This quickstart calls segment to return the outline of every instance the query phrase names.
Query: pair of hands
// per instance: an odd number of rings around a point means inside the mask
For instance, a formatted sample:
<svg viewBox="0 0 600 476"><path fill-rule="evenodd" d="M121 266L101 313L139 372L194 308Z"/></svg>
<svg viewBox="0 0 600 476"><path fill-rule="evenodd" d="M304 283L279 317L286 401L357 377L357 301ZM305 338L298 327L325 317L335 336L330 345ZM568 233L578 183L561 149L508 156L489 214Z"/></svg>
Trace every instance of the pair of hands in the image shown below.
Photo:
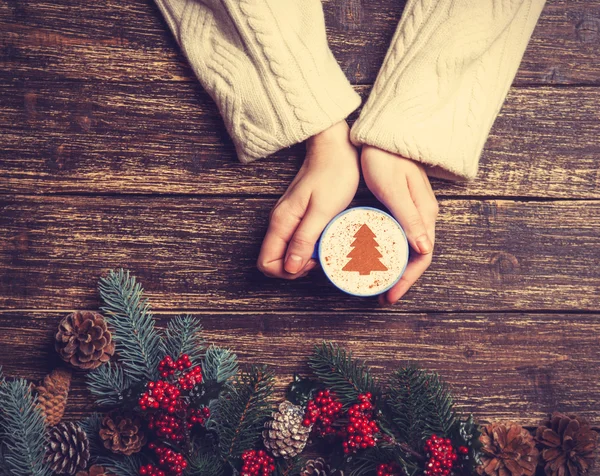
<svg viewBox="0 0 600 476"><path fill-rule="evenodd" d="M413 161L371 146L364 146L360 154L350 141L348 125L343 121L307 140L307 151L305 160L297 175L271 212L268 230L263 241L257 264L258 268L267 276L286 279L297 279L305 276L318 265L311 257L316 243L325 227L333 217L348 207L358 188L361 168L368 187L378 200L383 203L403 227L413 251L404 274L397 284L379 298L382 305L396 303L409 289L430 265L435 238L435 223L438 212L438 205L427 176L422 166Z"/></svg>

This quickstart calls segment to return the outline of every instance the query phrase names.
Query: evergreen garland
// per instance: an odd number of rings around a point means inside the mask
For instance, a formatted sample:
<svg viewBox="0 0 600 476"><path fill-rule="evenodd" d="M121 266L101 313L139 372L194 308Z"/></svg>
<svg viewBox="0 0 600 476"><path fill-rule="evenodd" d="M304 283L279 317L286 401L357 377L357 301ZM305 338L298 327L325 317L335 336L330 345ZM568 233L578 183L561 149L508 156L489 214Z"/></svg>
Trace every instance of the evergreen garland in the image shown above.
<svg viewBox="0 0 600 476"><path fill-rule="evenodd" d="M206 351L202 365L204 379L208 382L213 382L219 384L223 384L235 376L238 371L237 355L228 349L221 348L212 344Z"/></svg>
<svg viewBox="0 0 600 476"><path fill-rule="evenodd" d="M274 375L264 367L252 366L249 370L240 374L234 384L232 390L218 400L215 410L215 414L212 418L219 438L219 444L221 455L224 461L234 465L245 450L256 447L260 440L264 424L271 413L271 407L268 401L273 392Z"/></svg>
<svg viewBox="0 0 600 476"><path fill-rule="evenodd" d="M90 392L95 398L95 402L100 406L114 406L120 404L124 395L131 386L131 381L125 374L121 366L112 362L110 362L91 371L87 375L87 385Z"/></svg>
<svg viewBox="0 0 600 476"><path fill-rule="evenodd" d="M96 458L96 463L102 466L107 470L119 476L139 476L139 469L145 461L137 454L129 456L118 456L114 454L110 456L103 456Z"/></svg>
<svg viewBox="0 0 600 476"><path fill-rule="evenodd" d="M357 361L353 359L352 353L348 353L335 344L325 342L320 345L316 345L313 355L309 358L309 365L316 377L327 387L334 391L346 408L357 400L359 394L370 392L374 395L378 394L379 390L370 372L370 368L362 361Z"/></svg>
<svg viewBox="0 0 600 476"><path fill-rule="evenodd" d="M36 399L31 393L29 383L21 378L13 381L2 381L0 388L0 437L3 443L3 465L9 469L9 474L17 476L49 476L51 472L44 462L45 450L45 421L41 412L36 406Z"/></svg>
<svg viewBox="0 0 600 476"><path fill-rule="evenodd" d="M91 459L95 461L99 455L105 452L100 439L99 433L101 426L102 417L98 412L94 412L82 421L79 424L86 434L88 438L90 449Z"/></svg>
<svg viewBox="0 0 600 476"><path fill-rule="evenodd" d="M223 462L217 454L213 453L201 453L193 456L190 460L190 466L187 474L190 476L222 476L226 473L224 471Z"/></svg>
<svg viewBox="0 0 600 476"><path fill-rule="evenodd" d="M100 308L106 315L106 319L112 330L120 363L128 376L135 381L142 380L154 380L158 378L157 366L165 354L164 344L155 328L155 321L152 315L149 303L142 295L143 291L142 287L129 272L121 269L117 271L110 271L107 276L100 280L99 289L104 305Z"/></svg>
<svg viewBox="0 0 600 476"><path fill-rule="evenodd" d="M166 331L165 338L165 344L166 354L175 359L182 354L187 354L194 365L200 364L205 346L205 342L201 334L202 328L200 321L189 315L185 316L177 316L169 321Z"/></svg>

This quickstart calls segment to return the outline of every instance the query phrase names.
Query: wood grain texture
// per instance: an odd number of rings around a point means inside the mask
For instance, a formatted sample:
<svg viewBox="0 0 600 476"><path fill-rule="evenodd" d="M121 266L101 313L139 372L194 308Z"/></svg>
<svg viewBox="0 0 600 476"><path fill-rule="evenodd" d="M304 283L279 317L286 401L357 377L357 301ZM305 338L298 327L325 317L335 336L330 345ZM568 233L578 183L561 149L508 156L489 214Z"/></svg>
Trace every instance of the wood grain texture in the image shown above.
<svg viewBox="0 0 600 476"><path fill-rule="evenodd" d="M0 176L0 193L45 193L68 192L88 193L281 194L293 178L303 158L303 145L291 148L249 166L240 165L214 104L197 83L169 83L135 84L23 81L9 84L0 82L0 161L3 172ZM486 145L478 179L470 183L434 182L434 189L439 195L462 196L514 196L576 198L600 198L600 177L598 163L600 152L600 88L516 88L511 91ZM356 88L365 98L370 88L361 86ZM367 195L363 186L359 194Z"/></svg>
<svg viewBox="0 0 600 476"><path fill-rule="evenodd" d="M600 315L554 314L385 314L373 312L357 313L220 313L200 314L208 341L233 349L243 363L266 363L276 370L279 391L289 382L294 372L306 372L306 359L314 345L325 339L339 343L370 363L378 376L385 376L404 361L418 362L422 367L439 372L451 385L459 408L483 420L514 419L525 425L535 426L546 414L554 410L577 413L587 418L596 426L600 425L600 414L597 410L600 392L597 370L600 365L600 349L596 344L600 329ZM64 312L0 312L0 359L7 375L21 375L33 380L40 379L60 362L52 347L53 335ZM76 418L93 408L82 373L76 373L68 409L68 418ZM171 317L170 313L160 315L162 326Z"/></svg>
<svg viewBox="0 0 600 476"><path fill-rule="evenodd" d="M127 267L147 283L149 296L157 309L246 310L368 310L377 307L374 300L349 297L334 289L320 272L294 283L264 278L255 268L255 261L274 199L147 197L45 197L3 197L0 217L0 308L37 309L87 308L94 304L97 277L110 268ZM437 230L436 256L432 267L397 308L405 311L578 310L600 310L600 233L600 201L528 202L501 200L442 200Z"/></svg>
<svg viewBox="0 0 600 476"><path fill-rule="evenodd" d="M0 78L91 79L128 81L153 81L157 80L194 81L193 75L153 2L149 0L135 0L128 2L81 0L66 0L59 2L48 0L8 0L0 4L0 60L7 66L0 71ZM550 0L544 10L516 79L517 84L600 84L597 65L600 60L599 41L600 7L589 0ZM324 2L326 20L331 47L342 68L354 84L373 84L405 4L394 0L361 1L357 0L329 0Z"/></svg>

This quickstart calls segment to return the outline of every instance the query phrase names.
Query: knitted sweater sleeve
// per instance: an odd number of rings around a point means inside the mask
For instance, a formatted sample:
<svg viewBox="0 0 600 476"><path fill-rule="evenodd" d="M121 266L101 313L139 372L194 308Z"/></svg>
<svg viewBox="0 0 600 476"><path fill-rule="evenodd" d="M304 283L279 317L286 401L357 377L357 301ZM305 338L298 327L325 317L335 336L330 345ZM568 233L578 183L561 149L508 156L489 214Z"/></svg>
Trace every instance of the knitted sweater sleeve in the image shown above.
<svg viewBox="0 0 600 476"><path fill-rule="evenodd" d="M321 0L156 0L178 42L203 86L216 102L235 145L240 162L246 163L264 157L316 134L347 117L360 103L360 98L349 83L333 56L327 44Z"/></svg>
<svg viewBox="0 0 600 476"><path fill-rule="evenodd" d="M352 141L357 145L368 144L422 162L430 175L451 179L470 179L475 177L481 152L492 125L502 105L544 4L544 0L409 0L371 94L351 132Z"/></svg>

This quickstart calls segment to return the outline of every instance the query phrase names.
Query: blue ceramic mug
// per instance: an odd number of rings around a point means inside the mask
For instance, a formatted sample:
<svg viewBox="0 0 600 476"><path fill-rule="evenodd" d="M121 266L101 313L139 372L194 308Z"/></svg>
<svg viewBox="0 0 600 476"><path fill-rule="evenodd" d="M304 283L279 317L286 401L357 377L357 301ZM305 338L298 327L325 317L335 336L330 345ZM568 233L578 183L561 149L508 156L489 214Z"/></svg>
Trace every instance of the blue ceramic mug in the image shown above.
<svg viewBox="0 0 600 476"><path fill-rule="evenodd" d="M388 213L372 207L354 207L346 210L332 219L323 232L316 248L316 254L323 270L330 281L340 290L351 295L363 297L378 295L385 292L398 282L405 270L409 256L409 245L405 234L399 223Z"/></svg>

